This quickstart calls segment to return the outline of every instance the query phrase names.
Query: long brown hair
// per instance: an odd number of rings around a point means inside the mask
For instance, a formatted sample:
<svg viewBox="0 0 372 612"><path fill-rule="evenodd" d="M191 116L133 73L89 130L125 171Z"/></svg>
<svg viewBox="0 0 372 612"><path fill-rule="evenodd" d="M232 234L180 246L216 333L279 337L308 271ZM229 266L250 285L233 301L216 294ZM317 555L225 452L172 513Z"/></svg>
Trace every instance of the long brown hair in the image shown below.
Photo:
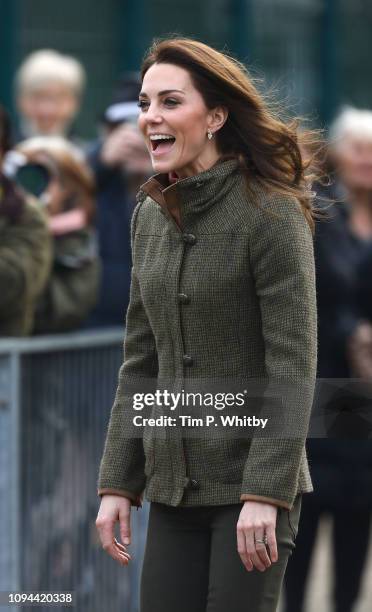
<svg viewBox="0 0 372 612"><path fill-rule="evenodd" d="M246 67L236 59L201 42L187 38L169 37L165 39L155 39L142 64L141 73L142 80L148 70L154 63L167 63L176 65L185 69L189 72L194 85L202 96L208 109L224 105L228 110L228 117L224 125L216 134L217 147L222 156L236 155L247 178L247 187L253 176L267 188L298 199L310 227L314 232L314 221L313 194L310 187L314 177L314 164L309 174L310 160L304 161L300 147L302 143L306 145L315 141L320 143L319 131L299 131L299 119L283 121L258 90Z"/></svg>

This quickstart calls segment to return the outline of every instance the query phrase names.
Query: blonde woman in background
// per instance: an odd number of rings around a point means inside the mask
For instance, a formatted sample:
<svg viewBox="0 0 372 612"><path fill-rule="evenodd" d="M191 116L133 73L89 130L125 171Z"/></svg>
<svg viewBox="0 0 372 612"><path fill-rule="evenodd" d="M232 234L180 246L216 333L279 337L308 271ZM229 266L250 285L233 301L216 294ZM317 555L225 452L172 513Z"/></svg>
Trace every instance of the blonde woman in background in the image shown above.
<svg viewBox="0 0 372 612"><path fill-rule="evenodd" d="M47 183L43 192L39 197L47 212L50 233L53 238L54 258L52 272L46 287L38 302L35 317L34 333L51 333L69 331L79 328L97 301L100 273L100 268L95 233L92 227L94 215L94 196L95 190L93 177L80 151L66 140L61 137L35 137L19 144L16 150L24 159L30 168L34 167L44 169L47 176Z"/></svg>

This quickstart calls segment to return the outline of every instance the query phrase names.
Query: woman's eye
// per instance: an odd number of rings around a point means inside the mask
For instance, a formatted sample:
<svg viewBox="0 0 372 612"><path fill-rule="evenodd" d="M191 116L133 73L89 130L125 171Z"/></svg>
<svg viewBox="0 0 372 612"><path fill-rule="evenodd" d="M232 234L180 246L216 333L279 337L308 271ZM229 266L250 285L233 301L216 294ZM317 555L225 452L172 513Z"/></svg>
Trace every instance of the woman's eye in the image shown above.
<svg viewBox="0 0 372 612"><path fill-rule="evenodd" d="M147 102L144 100L139 100L137 104L138 104L138 107L142 110L143 110L147 107L149 106L148 102Z"/></svg>
<svg viewBox="0 0 372 612"><path fill-rule="evenodd" d="M179 104L178 100L177 100L170 98L166 98L163 102L165 106L169 107L173 107ZM144 100L139 100L137 104L139 108L143 111L147 110L149 108L150 104L148 101Z"/></svg>
<svg viewBox="0 0 372 612"><path fill-rule="evenodd" d="M169 106L176 106L178 103L178 101L174 99L170 98L168 98L164 100L164 103Z"/></svg>

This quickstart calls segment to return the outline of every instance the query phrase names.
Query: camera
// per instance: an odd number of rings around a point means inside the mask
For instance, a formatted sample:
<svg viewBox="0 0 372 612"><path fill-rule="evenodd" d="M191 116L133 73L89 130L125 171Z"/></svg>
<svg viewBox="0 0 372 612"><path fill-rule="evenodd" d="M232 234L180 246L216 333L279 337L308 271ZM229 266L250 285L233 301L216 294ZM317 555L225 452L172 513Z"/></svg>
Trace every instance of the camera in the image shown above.
<svg viewBox="0 0 372 612"><path fill-rule="evenodd" d="M3 160L2 169L3 175L15 183L25 191L39 198L47 188L51 178L51 171L45 166L38 163L30 162L24 154L17 151L11 150L6 153Z"/></svg>

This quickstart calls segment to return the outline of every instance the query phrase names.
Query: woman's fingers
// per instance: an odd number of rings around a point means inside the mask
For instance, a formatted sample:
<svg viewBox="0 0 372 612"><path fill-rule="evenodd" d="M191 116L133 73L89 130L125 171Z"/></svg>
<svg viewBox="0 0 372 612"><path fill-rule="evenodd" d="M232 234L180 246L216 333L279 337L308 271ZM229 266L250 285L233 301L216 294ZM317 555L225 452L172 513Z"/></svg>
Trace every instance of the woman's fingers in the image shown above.
<svg viewBox="0 0 372 612"><path fill-rule="evenodd" d="M127 565L132 556L127 552L125 545L127 542L121 543L116 540L115 535L115 525L118 520L120 521L121 537L125 534L125 538L129 544L130 536L130 509L131 505L130 501L125 498L119 498L113 495L107 495L102 498L101 504L96 521L96 525L103 549L116 561L123 565Z"/></svg>
<svg viewBox="0 0 372 612"><path fill-rule="evenodd" d="M131 517L131 505L125 505L120 508L119 512L120 532L120 536L122 541L124 545L129 545L131 541L130 516Z"/></svg>
<svg viewBox="0 0 372 612"><path fill-rule="evenodd" d="M261 571L265 571L265 566L262 561L260 557L257 553L254 534L255 533L253 527L247 527L245 530L246 543L247 549L252 565L257 569Z"/></svg>
<svg viewBox="0 0 372 612"><path fill-rule="evenodd" d="M260 571L265 571L265 566L257 550L257 546L255 542L255 532L253 527L247 527L245 531L247 550L251 561L254 567Z"/></svg>
<svg viewBox="0 0 372 612"><path fill-rule="evenodd" d="M99 535L102 546L104 550L110 553L111 548L114 546L114 530L115 520L104 517L99 514L96 521L96 525Z"/></svg>
<svg viewBox="0 0 372 612"><path fill-rule="evenodd" d="M114 543L119 550L123 552L127 552L126 547L122 544L115 538L114 539Z"/></svg>
<svg viewBox="0 0 372 612"><path fill-rule="evenodd" d="M270 567L278 559L278 555L276 539L276 533L277 507L263 502L245 501L239 516L237 526L238 546L238 550L245 567L250 571L254 567L260 571L264 571Z"/></svg>
<svg viewBox="0 0 372 612"><path fill-rule="evenodd" d="M131 557L128 552L122 549L118 546L119 543L114 539L110 543L103 545L104 550L116 561L122 564L127 565Z"/></svg>
<svg viewBox="0 0 372 612"><path fill-rule="evenodd" d="M271 566L271 561L268 555L267 548L265 543L265 539L266 529L262 528L255 528L254 531L255 558L259 560L259 566L255 564L256 567L262 571Z"/></svg>
<svg viewBox="0 0 372 612"><path fill-rule="evenodd" d="M114 538L114 543L119 552L125 556L126 558L130 560L131 559L131 555L130 554L127 550L126 547L119 542L115 539Z"/></svg>
<svg viewBox="0 0 372 612"><path fill-rule="evenodd" d="M238 551L243 563L248 571L251 571L254 567L260 571L265 571L265 569L271 565L271 562L267 552L266 546L264 543L256 542L256 537L258 540L263 539L263 529L256 530L252 527L244 527L242 526L237 528L237 535Z"/></svg>
<svg viewBox="0 0 372 612"><path fill-rule="evenodd" d="M253 570L253 565L251 560L247 551L246 540L244 529L240 527L238 522L237 529L237 548L243 564L246 568L248 572Z"/></svg>
<svg viewBox="0 0 372 612"><path fill-rule="evenodd" d="M127 555L124 551L120 550L115 543L115 539L113 533L114 524L112 528L109 523L97 527L98 528L103 549L115 560L121 563L127 563L129 559Z"/></svg>

